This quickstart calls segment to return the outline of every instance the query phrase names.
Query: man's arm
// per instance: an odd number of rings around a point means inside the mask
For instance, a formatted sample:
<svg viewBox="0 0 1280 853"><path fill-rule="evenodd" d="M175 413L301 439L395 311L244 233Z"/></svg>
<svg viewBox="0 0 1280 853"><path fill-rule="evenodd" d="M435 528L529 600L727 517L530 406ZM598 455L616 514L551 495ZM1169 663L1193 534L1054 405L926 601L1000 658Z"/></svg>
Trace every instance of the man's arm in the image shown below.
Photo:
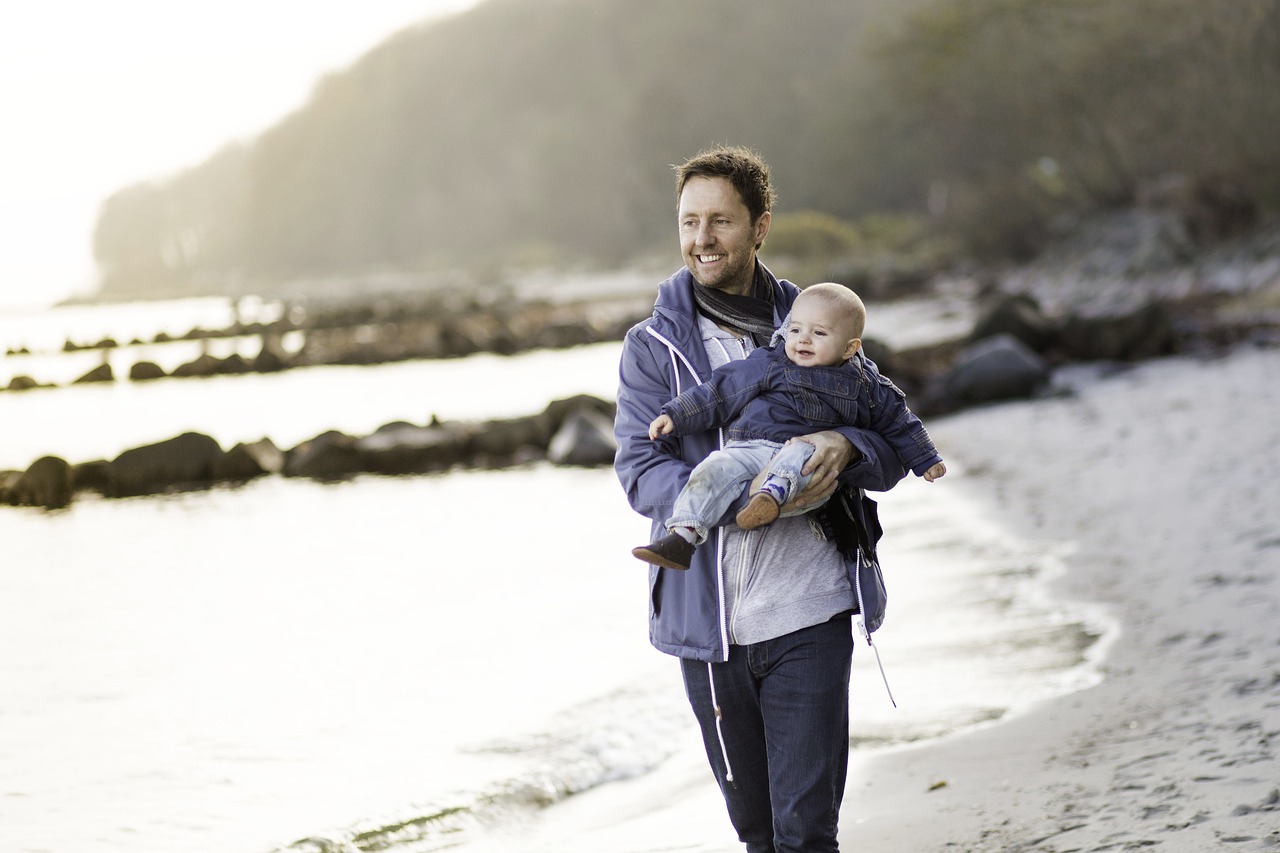
<svg viewBox="0 0 1280 853"><path fill-rule="evenodd" d="M619 386L614 429L618 447L614 468L633 509L654 520L661 521L668 517L677 495L687 480L692 466L679 458L676 441L666 438L655 441L648 438L648 427L672 395L668 363L658 363L639 336L642 332L634 329L625 339L619 370Z"/></svg>
<svg viewBox="0 0 1280 853"><path fill-rule="evenodd" d="M792 515L804 512L829 498L840 483L874 491L887 491L907 474L896 454L883 437L873 431L847 427L842 427L791 439L811 444L816 448L802 472L812 476L810 483L784 510L783 515ZM758 488L763 479L763 473L751 486L752 490Z"/></svg>

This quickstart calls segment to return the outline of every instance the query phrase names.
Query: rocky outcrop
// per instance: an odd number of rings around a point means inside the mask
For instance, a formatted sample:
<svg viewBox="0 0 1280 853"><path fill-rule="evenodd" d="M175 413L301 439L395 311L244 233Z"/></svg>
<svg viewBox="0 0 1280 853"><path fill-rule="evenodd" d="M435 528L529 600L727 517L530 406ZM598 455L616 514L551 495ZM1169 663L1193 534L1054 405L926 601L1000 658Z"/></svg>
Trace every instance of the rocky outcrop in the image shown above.
<svg viewBox="0 0 1280 853"><path fill-rule="evenodd" d="M613 420L600 412L584 408L570 412L548 446L548 458L555 464L581 466L612 465L618 447L613 434Z"/></svg>
<svg viewBox="0 0 1280 853"><path fill-rule="evenodd" d="M142 495L171 489L198 486L211 482L217 466L221 460L223 452L216 440L209 436L193 432L189 432L165 441L124 451L110 463L114 496Z"/></svg>
<svg viewBox="0 0 1280 853"><path fill-rule="evenodd" d="M51 509L65 507L71 502L73 491L72 467L64 459L54 456L45 456L35 461L3 491L5 502L21 506L37 506Z"/></svg>
<svg viewBox="0 0 1280 853"><path fill-rule="evenodd" d="M1030 397L1046 386L1050 377L1050 370L1046 360L1013 335L1002 333L981 340L964 348L952 364L937 381L930 395L936 401L932 408L957 407L1005 400Z"/></svg>
<svg viewBox="0 0 1280 853"><path fill-rule="evenodd" d="M66 506L77 491L92 490L110 498L204 487L220 482L237 482L272 474L329 481L345 479L359 474L420 475L463 467L506 467L545 459L559 465L594 465L611 463L616 446L612 436L613 403L585 395L552 402L544 411L530 416L479 422L433 423L423 426L395 421L362 438L330 429L284 452L268 439L238 444L225 453L214 438L192 431L162 442L126 450L111 461L97 460L74 466L57 457L43 457L24 472L0 472L0 503L51 508Z"/></svg>
<svg viewBox="0 0 1280 853"><path fill-rule="evenodd" d="M114 381L114 373L110 364L104 362L73 381L76 383L85 383L110 382Z"/></svg>

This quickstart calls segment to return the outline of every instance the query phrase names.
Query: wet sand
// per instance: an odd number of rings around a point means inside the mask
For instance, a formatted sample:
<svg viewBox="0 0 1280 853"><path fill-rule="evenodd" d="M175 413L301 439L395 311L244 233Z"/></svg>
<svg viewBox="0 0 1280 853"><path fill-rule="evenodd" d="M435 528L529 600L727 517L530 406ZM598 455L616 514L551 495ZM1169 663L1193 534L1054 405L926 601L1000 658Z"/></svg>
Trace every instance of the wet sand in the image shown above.
<svg viewBox="0 0 1280 853"><path fill-rule="evenodd" d="M1062 377L1073 393L1058 398L985 407L929 424L952 471L940 486L964 491L1019 537L1069 543L1065 574L1053 582L1055 595L1101 603L1121 625L1097 686L1042 704L998 724L915 747L899 748L853 765L841 821L841 849L893 853L936 851L1187 851L1280 849L1280 531L1280 350L1242 349L1225 357L1165 359L1105 376L1100 368L1074 368Z"/></svg>

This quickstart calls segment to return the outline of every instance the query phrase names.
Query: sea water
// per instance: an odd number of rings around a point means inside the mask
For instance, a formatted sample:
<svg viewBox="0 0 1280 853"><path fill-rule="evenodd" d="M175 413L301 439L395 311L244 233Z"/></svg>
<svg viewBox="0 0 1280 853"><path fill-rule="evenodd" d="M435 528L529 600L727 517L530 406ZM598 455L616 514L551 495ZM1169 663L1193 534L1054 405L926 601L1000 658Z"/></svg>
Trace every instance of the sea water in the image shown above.
<svg viewBox="0 0 1280 853"><path fill-rule="evenodd" d="M603 829L713 791L672 660L647 645L646 568L628 554L648 533L647 523L629 510L611 470L559 468L541 463L511 470L404 477L361 476L334 485L279 477L182 494L113 500L82 496L63 511L0 507L0 849L8 851L431 851L714 851L735 849L719 809L680 813L621 836ZM890 610L876 641L896 707L868 648L855 653L851 742L857 754L994 722L1025 705L1090 683L1105 621L1087 609L1043 597L1044 580L1056 571L1062 547L1013 539L966 499L961 459L944 481L929 486L914 477L880 498ZM362 435L389 421L519 416L574 393L613 395L619 344L606 344L561 351L364 367L299 369L271 375L111 383L0 393L0 468L21 468L45 452L82 462L194 428L223 444L269 436L283 449L332 427ZM667 796L636 799L636 785Z"/></svg>

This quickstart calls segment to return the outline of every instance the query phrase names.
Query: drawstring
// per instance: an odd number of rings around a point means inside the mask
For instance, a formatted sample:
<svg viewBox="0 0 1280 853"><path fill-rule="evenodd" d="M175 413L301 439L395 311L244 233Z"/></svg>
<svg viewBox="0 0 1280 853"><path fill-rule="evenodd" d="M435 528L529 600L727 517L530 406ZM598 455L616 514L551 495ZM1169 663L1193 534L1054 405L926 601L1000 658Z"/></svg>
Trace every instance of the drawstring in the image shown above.
<svg viewBox="0 0 1280 853"><path fill-rule="evenodd" d="M862 549L859 545L856 552L855 581L855 592L859 609L854 620L858 632L874 652L880 673L892 705L896 708L896 702L891 691L883 665L877 647L874 643L865 623L865 608L863 604L860 579L863 562L862 555Z"/></svg>
<svg viewBox="0 0 1280 853"><path fill-rule="evenodd" d="M723 717L722 710L717 700L714 682L714 672L712 664L708 662L708 674L711 696L711 701L714 711L717 734L726 770L726 781L733 785L734 778L730 764L722 729L722 721Z"/></svg>

